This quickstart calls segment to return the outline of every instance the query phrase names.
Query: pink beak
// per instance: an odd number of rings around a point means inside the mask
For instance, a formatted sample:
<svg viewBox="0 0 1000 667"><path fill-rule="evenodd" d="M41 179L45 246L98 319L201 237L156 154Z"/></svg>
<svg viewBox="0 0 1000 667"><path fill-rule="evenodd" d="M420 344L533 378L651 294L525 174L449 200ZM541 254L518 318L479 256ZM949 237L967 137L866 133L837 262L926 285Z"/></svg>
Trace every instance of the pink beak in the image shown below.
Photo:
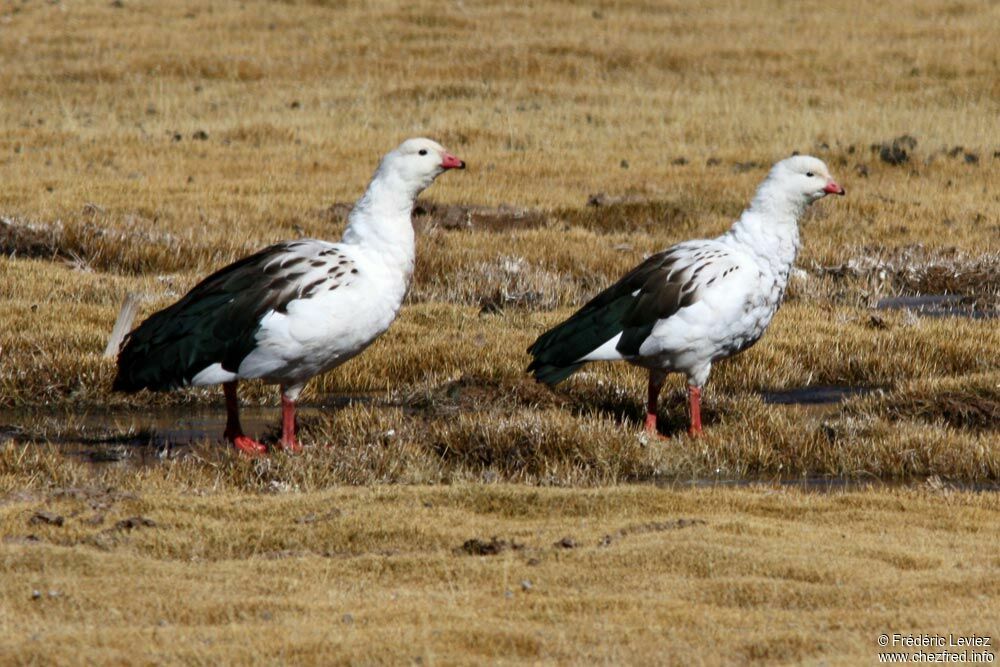
<svg viewBox="0 0 1000 667"><path fill-rule="evenodd" d="M845 195L846 193L845 189L834 181L830 180L825 186L824 191L829 194Z"/></svg>
<svg viewBox="0 0 1000 667"><path fill-rule="evenodd" d="M441 167L445 169L464 169L466 165L464 161L449 153L445 152L442 157Z"/></svg>

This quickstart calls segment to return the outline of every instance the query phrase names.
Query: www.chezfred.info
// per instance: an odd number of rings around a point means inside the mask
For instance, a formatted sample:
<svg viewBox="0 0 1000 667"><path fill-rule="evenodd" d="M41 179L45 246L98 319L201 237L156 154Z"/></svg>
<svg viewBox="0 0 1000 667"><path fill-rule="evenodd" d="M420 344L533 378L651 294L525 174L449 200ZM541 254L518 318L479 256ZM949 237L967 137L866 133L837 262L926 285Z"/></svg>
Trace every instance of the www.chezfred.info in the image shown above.
<svg viewBox="0 0 1000 667"><path fill-rule="evenodd" d="M891 650L886 652L878 652L879 663L958 663L993 664L996 660L991 636L979 634L940 634L883 633L877 637L877 646Z"/></svg>

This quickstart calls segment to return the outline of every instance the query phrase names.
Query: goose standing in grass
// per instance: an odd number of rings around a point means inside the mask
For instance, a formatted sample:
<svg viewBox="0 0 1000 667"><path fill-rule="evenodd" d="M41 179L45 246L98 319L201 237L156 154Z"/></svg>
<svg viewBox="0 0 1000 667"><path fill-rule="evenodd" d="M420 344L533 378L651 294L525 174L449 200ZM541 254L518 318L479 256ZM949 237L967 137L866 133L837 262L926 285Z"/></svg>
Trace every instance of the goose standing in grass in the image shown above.
<svg viewBox="0 0 1000 667"><path fill-rule="evenodd" d="M366 191L349 215L347 227L340 243L309 239L282 242L229 265L203 280L178 302L150 316L124 340L118 356L118 372L112 388L118 391L169 390L185 386L223 384L227 410L226 439L247 454L263 454L267 448L244 434L239 421L237 381L254 378L281 385L282 447L295 452L300 449L295 433L294 403L308 380L347 361L370 345L394 320L408 289L416 258L411 213L416 197L446 170L465 168L465 163L428 138L409 139L383 158Z"/></svg>
<svg viewBox="0 0 1000 667"><path fill-rule="evenodd" d="M528 369L540 381L554 386L590 361L621 360L649 369L646 432L657 435L657 405L659 393L668 372L681 372L687 375L691 434L701 433L700 397L713 363L747 349L761 337L782 301L791 269L800 245L798 220L811 203L829 194L845 195L845 190L833 180L825 163L811 156L794 156L775 164L747 208L727 233L715 239L685 241L647 259L561 324L539 337L528 351L534 357Z"/></svg>

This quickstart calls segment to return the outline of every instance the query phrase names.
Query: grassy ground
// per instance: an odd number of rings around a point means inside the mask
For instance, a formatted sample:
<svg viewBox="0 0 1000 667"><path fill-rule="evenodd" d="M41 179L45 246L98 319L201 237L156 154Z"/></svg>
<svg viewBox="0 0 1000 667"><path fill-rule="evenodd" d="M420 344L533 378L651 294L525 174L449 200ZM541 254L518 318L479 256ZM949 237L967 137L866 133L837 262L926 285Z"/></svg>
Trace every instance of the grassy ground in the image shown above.
<svg viewBox="0 0 1000 667"><path fill-rule="evenodd" d="M997 495L956 493L943 489L814 494L772 488L676 490L632 486L591 491L482 486L349 488L308 493L182 495L158 473L135 486L66 488L21 493L0 507L0 525L7 538L0 555L5 570L19 575L0 579L3 654L7 663L288 664L535 662L639 664L689 663L875 664L880 633L953 632L995 636L999 623Z"/></svg>
<svg viewBox="0 0 1000 667"><path fill-rule="evenodd" d="M668 649L710 662L870 661L876 629L968 632L996 626L996 537L996 496L959 492L948 485L1000 480L1000 168L997 3L748 3L538 2L526 7L482 3L222 2L30 2L0 6L0 474L3 559L0 656L18 661L152 661L154 651L180 662L360 659L366 645L379 660L461 661L480 649L509 659L655 661ZM81 466L65 450L144 451L152 434L130 428L127 415L168 405L218 409L218 390L124 397L108 394L114 364L100 356L125 293L143 294L142 317L174 300L207 272L273 241L304 235L335 239L381 154L412 134L435 137L471 165L439 179L417 213L419 267L400 321L364 355L308 386L304 401L322 405L343 394L365 399L303 418L304 457L253 463L236 460L212 442L196 443L187 457L153 468ZM644 378L633 368L595 365L553 393L526 380L524 349L537 335L651 252L683 239L718 234L738 215L771 163L796 150L825 159L849 196L816 205L803 223L804 248L785 305L759 346L715 368L706 396L704 439L685 437L680 378L673 379L660 411L671 442L651 444L638 436ZM764 489L661 490L627 483L669 479L832 476L935 480L923 489L822 495ZM824 384L867 390L823 411L764 401L768 393ZM957 294L952 318L875 308L881 298ZM465 540L496 536L527 545L492 558L455 555ZM275 406L277 391L250 383L243 393L249 403ZM707 521L676 530L631 530L680 518ZM30 522L45 507L66 516L63 528ZM148 515L157 526L115 529L117 520ZM578 550L550 547L563 534L580 541ZM83 414L114 415L96 428ZM625 530L606 550L597 539Z"/></svg>

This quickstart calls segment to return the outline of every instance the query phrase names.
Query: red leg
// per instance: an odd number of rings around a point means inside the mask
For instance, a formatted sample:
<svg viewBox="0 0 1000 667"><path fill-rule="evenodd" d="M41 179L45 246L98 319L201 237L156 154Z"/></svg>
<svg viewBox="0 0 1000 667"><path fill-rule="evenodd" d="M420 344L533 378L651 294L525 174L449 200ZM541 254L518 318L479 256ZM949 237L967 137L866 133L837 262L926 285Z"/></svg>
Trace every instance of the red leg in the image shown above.
<svg viewBox="0 0 1000 667"><path fill-rule="evenodd" d="M667 437L658 433L657 426L657 419L658 397L662 387L666 374L661 371L655 370L650 370L649 377L646 415L645 422L645 430L648 434L663 438Z"/></svg>
<svg viewBox="0 0 1000 667"><path fill-rule="evenodd" d="M702 433L702 429L700 409L701 387L689 386L688 390L690 409L690 427L689 432L692 436L696 436Z"/></svg>
<svg viewBox="0 0 1000 667"><path fill-rule="evenodd" d="M295 416L294 412L295 404L295 400L288 398L283 391L281 395L282 413L282 432L281 445L285 450L296 453L301 452L302 448L296 439L295 430Z"/></svg>
<svg viewBox="0 0 1000 667"><path fill-rule="evenodd" d="M239 418L239 407L237 395L237 381L223 383L227 412L227 422L224 435L239 451L250 456L258 456L266 453L266 447L260 443L245 435L242 430Z"/></svg>

